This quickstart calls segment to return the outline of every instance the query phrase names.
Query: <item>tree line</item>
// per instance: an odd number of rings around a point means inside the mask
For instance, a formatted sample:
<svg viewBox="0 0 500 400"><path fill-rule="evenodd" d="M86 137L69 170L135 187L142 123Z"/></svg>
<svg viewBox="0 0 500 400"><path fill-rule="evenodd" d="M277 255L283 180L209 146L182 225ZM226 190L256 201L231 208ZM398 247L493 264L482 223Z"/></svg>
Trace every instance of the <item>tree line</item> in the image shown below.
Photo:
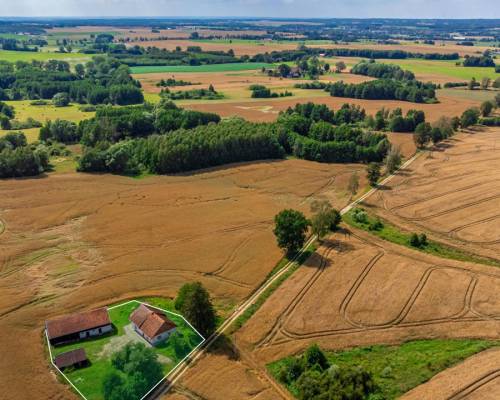
<svg viewBox="0 0 500 400"><path fill-rule="evenodd" d="M252 56L249 61L254 62L277 63L295 61L302 59L306 57L323 55L327 57L355 57L373 59L400 59L415 58L431 60L459 60L459 53L444 54L436 53L423 53L409 52L402 50L388 50L366 49L356 49L340 48L334 49L316 48L312 48L304 46L300 46L295 50L287 50L262 53Z"/></svg>

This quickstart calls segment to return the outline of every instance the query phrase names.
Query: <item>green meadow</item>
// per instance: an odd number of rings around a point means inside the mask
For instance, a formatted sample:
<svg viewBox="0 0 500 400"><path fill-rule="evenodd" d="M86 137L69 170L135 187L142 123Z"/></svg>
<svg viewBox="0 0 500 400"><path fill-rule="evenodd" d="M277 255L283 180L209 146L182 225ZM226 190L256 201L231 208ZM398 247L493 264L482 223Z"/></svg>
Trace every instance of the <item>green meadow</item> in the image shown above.
<svg viewBox="0 0 500 400"><path fill-rule="evenodd" d="M457 66L455 61L422 60L418 59L407 59L405 60L380 60L380 62L396 64L402 68L413 72L416 74L421 74L441 76L448 78L451 81L468 81L474 77L479 81L484 77L488 77L491 79L495 79L500 76L492 67L469 67Z"/></svg>
<svg viewBox="0 0 500 400"><path fill-rule="evenodd" d="M53 59L58 60L67 61L73 64L79 63L83 63L88 61L92 58L88 55L77 53L66 53L44 52L46 51L36 52L16 51L0 50L0 60L3 60L11 62L22 61L29 62L33 60L40 61L47 61Z"/></svg>
<svg viewBox="0 0 500 400"><path fill-rule="evenodd" d="M440 372L455 365L473 355L494 346L499 346L498 342L483 340L420 340L408 342L396 346L378 345L336 352L330 352L326 354L330 365L336 365L341 368L354 368L359 366L372 373L378 391L372 398L390 400L398 398L413 388L427 381ZM278 378L280 367L292 358L289 357L267 365L268 369L274 377ZM295 395L299 394L293 382L286 388Z"/></svg>
<svg viewBox="0 0 500 400"><path fill-rule="evenodd" d="M265 63L252 63L248 62L246 63L236 63L214 64L195 66L145 66L131 67L131 73L134 74L159 73L178 73L183 72L198 73L205 72L219 72L234 71L255 70L263 68L261 67L271 68L275 65L271 64Z"/></svg>

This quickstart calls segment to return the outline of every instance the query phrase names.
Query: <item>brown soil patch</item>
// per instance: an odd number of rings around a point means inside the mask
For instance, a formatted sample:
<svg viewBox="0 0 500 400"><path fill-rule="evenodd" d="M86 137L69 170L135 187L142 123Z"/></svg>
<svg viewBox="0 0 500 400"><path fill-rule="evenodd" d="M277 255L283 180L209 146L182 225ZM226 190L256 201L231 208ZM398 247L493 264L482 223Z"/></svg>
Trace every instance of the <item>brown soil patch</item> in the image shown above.
<svg viewBox="0 0 500 400"><path fill-rule="evenodd" d="M2 389L6 399L35 398L76 398L68 389L51 376L42 334L44 320L60 315L142 296L174 296L183 282L201 280L219 305L228 309L247 296L267 276L281 256L272 233L273 216L283 208L296 208L308 211L310 202L317 197L329 198L338 209L347 202L346 188L349 177L355 169L363 179L363 165L329 165L296 160L241 164L180 176L155 177L139 180L109 175L65 174L36 179L0 180L0 217L6 228L0 238L0 322L3 332L0 339ZM26 376L30 376L32 384L24 385Z"/></svg>
<svg viewBox="0 0 500 400"><path fill-rule="evenodd" d="M369 206L373 206L378 214L409 231L426 231L438 239L475 253L498 259L500 252L500 239L498 226L500 221L500 174L497 166L500 159L500 129L494 128L460 134L437 148L430 157L423 156L413 164L411 176L401 175L391 181L390 190L382 191L368 201Z"/></svg>

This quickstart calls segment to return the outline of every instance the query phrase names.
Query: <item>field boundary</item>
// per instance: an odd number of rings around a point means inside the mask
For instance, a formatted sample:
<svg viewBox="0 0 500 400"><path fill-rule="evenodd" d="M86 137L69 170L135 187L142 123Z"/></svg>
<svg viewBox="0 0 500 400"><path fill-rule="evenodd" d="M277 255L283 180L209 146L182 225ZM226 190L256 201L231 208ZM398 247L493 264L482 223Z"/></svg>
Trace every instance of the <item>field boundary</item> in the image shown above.
<svg viewBox="0 0 500 400"><path fill-rule="evenodd" d="M145 394L138 400L144 400L168 378L172 374L178 369L180 365L186 361L200 346L204 344L207 339L182 315L171 311L166 310L148 303L137 300L131 300L121 303L106 308L108 311L114 309L133 303L137 303L140 305L144 305L148 307L156 309L163 312L177 316L183 319L196 333L202 340L197 346L196 346L181 360L160 380ZM63 372L55 365L52 353L51 345L48 336L47 329L44 329L44 331L47 342L49 353L50 361L52 365L64 378L71 386L84 400L88 400L84 394L79 390Z"/></svg>
<svg viewBox="0 0 500 400"><path fill-rule="evenodd" d="M215 342L224 332L230 328L245 311L255 303L258 299L271 285L291 268L299 258L316 239L316 236L311 236L293 259L289 262L254 291L252 295L238 307L235 310L214 333L203 342L204 346L190 359L188 363L183 364L179 369L167 386L151 397L156 399L170 390L181 377L191 364L198 360L203 353L203 350ZM424 153L418 151L392 174L386 177L373 188L359 198L349 204L340 211L341 216L348 212L374 193L382 186L389 182L395 177L397 172L406 168Z"/></svg>

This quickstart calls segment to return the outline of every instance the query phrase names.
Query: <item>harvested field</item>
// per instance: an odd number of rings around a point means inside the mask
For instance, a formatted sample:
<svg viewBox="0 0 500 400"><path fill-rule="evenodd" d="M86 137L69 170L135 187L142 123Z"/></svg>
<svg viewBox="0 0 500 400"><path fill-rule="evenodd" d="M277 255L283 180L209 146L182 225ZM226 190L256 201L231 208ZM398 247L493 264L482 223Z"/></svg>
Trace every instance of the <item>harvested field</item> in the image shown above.
<svg viewBox="0 0 500 400"><path fill-rule="evenodd" d="M174 296L180 286L187 281L200 280L205 284L221 309L230 309L253 290L273 268L281 255L272 233L272 220L275 213L288 206L308 211L310 200L319 197L329 198L337 208L347 202L345 190L351 173L356 169L362 179L361 188L365 186L363 165L329 165L297 160L242 164L180 176L156 177L139 180L110 175L56 174L36 179L0 180L0 218L4 227L0 243L0 324L4 331L0 339L2 388L8 399L33 398L75 398L66 386L61 385L51 374L43 346L42 329L47 318L142 296ZM22 384L29 374L32 385Z"/></svg>
<svg viewBox="0 0 500 400"><path fill-rule="evenodd" d="M236 40L231 43L227 41L209 40L200 41L182 39L182 37L188 38L188 36L175 36L171 33L168 34L179 40L134 41L129 43L130 45L151 46L170 50L174 50L176 46L180 46L185 49L188 46L200 46L203 50L214 51L228 51L232 49L236 55L247 55L252 56L256 54L275 51L294 50L302 42L298 41L258 41L244 40L240 41ZM308 41L307 46L313 48L323 48L327 49L340 48L386 50L402 50L417 53L437 53L446 54L457 53L462 57L466 55L471 55L484 52L489 47L479 46L459 46L452 42L444 42L437 45L432 45L410 42L402 42L399 44L380 44L369 42L364 43L336 44L331 42L327 43L323 41ZM132 38L135 35L130 33L126 35ZM156 37L165 35L156 34ZM142 36L138 34L135 36Z"/></svg>
<svg viewBox="0 0 500 400"><path fill-rule="evenodd" d="M467 337L497 338L500 327L500 313L498 309L487 314L483 306L485 302L494 308L500 305L494 293L482 291L479 287L487 282L500 283L500 271L486 267L440 259L380 241L365 233L357 231L344 237L339 234L326 241L313 257L274 293L264 305L237 334L238 339L254 349L254 354L264 363L298 352L314 341L328 349L339 349L378 343L393 343L417 338L444 337L454 338Z"/></svg>
<svg viewBox="0 0 500 400"><path fill-rule="evenodd" d="M208 354L187 372L177 387L191 399L211 399L231 398L236 388L240 392L265 393L265 399L288 399L293 398L268 377L265 364L299 352L312 343L318 343L322 348L336 350L381 343L398 343L414 339L443 337L452 338L481 337L497 339L500 326L500 299L495 298L495 291L479 287L487 282L500 283L500 270L486 267L440 259L377 240L364 232L354 231L349 236L339 233L328 239L308 261L272 294L267 301L235 335L234 341L240 350L237 357ZM457 376L443 372L447 380L443 383L439 374L435 385L414 389L416 395L410 399L457 399L463 397L448 397L460 388L467 388L468 383L496 379L500 352L492 350L465 361L464 365L477 358L482 367L466 378L468 366ZM257 387L248 378L256 373L266 385ZM487 314L482 307L485 303L497 306L496 311ZM228 372L209 377L205 374L223 371ZM225 384L228 380L240 382L235 387L231 384ZM164 398L177 399L177 394L169 394ZM437 391L440 395L442 386L443 397L432 397ZM207 381L213 382L210 389L205 385Z"/></svg>
<svg viewBox="0 0 500 400"><path fill-rule="evenodd" d="M412 339L441 337L452 338L481 337L497 339L500 328L500 269L442 259L388 243L364 232L356 231L348 237L338 233L329 240L294 274L277 290L236 335L236 343L255 359L252 365L261 365L251 369L264 373L264 364L303 350L308 344L316 342L325 348L334 350L378 343L395 343ZM444 371L429 382L408 393L404 398L429 400L494 399L498 392L500 352L496 349L477 355L448 371ZM489 130L485 132L458 135L449 147L441 152L435 152L432 159L420 158L412 168L411 175L405 174L391 182L407 182L410 189L425 184L443 185L444 176L438 167L451 164L467 166L471 176L484 177L487 181L496 168L487 160L496 154L493 148L498 131ZM196 393L201 384L197 376L203 369L203 362L192 369L181 383ZM448 172L450 184L461 178L460 174ZM275 398L288 398L274 388ZM431 188L422 186L422 195L428 195ZM233 367L236 361L220 360L220 367L232 361ZM481 180L470 181L470 186L481 185ZM448 186L446 191L457 192L458 187ZM218 399L213 393L203 398ZM446 204L453 204L457 201L448 198ZM467 215L475 216L480 210L475 210ZM477 197L481 194L475 190L471 197ZM485 185L494 188L490 179ZM450 221L461 221L463 215ZM274 387L269 382L266 391ZM493 233L495 229L491 228L486 232ZM383 191L384 196L393 191ZM232 374L238 374L236 366ZM403 196L392 196L397 199Z"/></svg>
<svg viewBox="0 0 500 400"><path fill-rule="evenodd" d="M477 254L498 259L500 252L500 234L498 229L500 218L500 177L497 166L500 159L500 128L489 128L462 133L438 147L431 157L422 157L412 165L412 174L399 176L391 182L389 190L379 192L377 196L370 199L367 203L377 214L408 231L425 231L440 240Z"/></svg>
<svg viewBox="0 0 500 400"><path fill-rule="evenodd" d="M500 358L500 349L496 348L484 352L470 358L458 365L437 375L427 383L422 385L407 393L401 400L457 400L461 399L476 400L492 400L497 399L500 391L500 371L498 367Z"/></svg>
<svg viewBox="0 0 500 400"><path fill-rule="evenodd" d="M303 97L300 102L312 101L318 103L325 104L331 108L338 109L345 103L350 103L357 104L364 108L368 114L374 114L383 107L393 109L399 107L405 112L410 109L418 109L423 110L426 114L426 119L431 122L436 120L443 115L452 116L459 116L467 108L479 106L480 102L468 99L442 94L438 91L437 96L440 102L439 104L419 104L415 103L391 100L368 100L334 97L329 96L326 92L314 90L307 91L317 95L311 98ZM292 97L290 98L267 99L256 101L237 101L213 103L190 103L185 107L197 110L217 113L225 117L237 115L252 121L271 121L275 120L279 112L295 105L298 101Z"/></svg>
<svg viewBox="0 0 500 400"><path fill-rule="evenodd" d="M203 41L179 39L180 36L175 39L169 40L157 40L141 42L141 41L130 42L128 45L132 46L137 45L145 47L157 47L161 49L175 50L178 45L184 50L189 46L198 46L207 51L222 51L226 52L232 49L235 53L235 55L240 56L246 55L253 56L257 54L275 51L288 50L295 50L300 42L284 42L262 41L236 41L232 43L225 41L209 40Z"/></svg>
<svg viewBox="0 0 500 400"><path fill-rule="evenodd" d="M140 81L143 88L146 93L159 93L161 89L155 85L162 79L174 78L180 80L187 81L198 84L188 86L170 87L171 90L189 90L199 88L207 88L211 83L215 87L217 91L223 92L227 99L216 101L217 103L247 101L262 101L262 99L251 99L249 86L253 84L259 84L264 85L276 91L284 91L285 89L294 93L293 99L299 97L301 98L324 97L329 95L325 92L320 90L307 90L294 88L294 84L308 82L307 80L301 79L286 79L266 76L260 70L238 71L204 72L200 70L204 67L190 67L194 72L180 72L133 74L134 78ZM363 76L348 74L330 74L322 77L322 80L329 81L337 81L342 80L349 83L359 83L372 79ZM178 101L179 104L199 103L203 104L208 102L201 100L195 101ZM229 64L228 66L233 67L238 64ZM217 67L218 65L208 66L211 67Z"/></svg>

